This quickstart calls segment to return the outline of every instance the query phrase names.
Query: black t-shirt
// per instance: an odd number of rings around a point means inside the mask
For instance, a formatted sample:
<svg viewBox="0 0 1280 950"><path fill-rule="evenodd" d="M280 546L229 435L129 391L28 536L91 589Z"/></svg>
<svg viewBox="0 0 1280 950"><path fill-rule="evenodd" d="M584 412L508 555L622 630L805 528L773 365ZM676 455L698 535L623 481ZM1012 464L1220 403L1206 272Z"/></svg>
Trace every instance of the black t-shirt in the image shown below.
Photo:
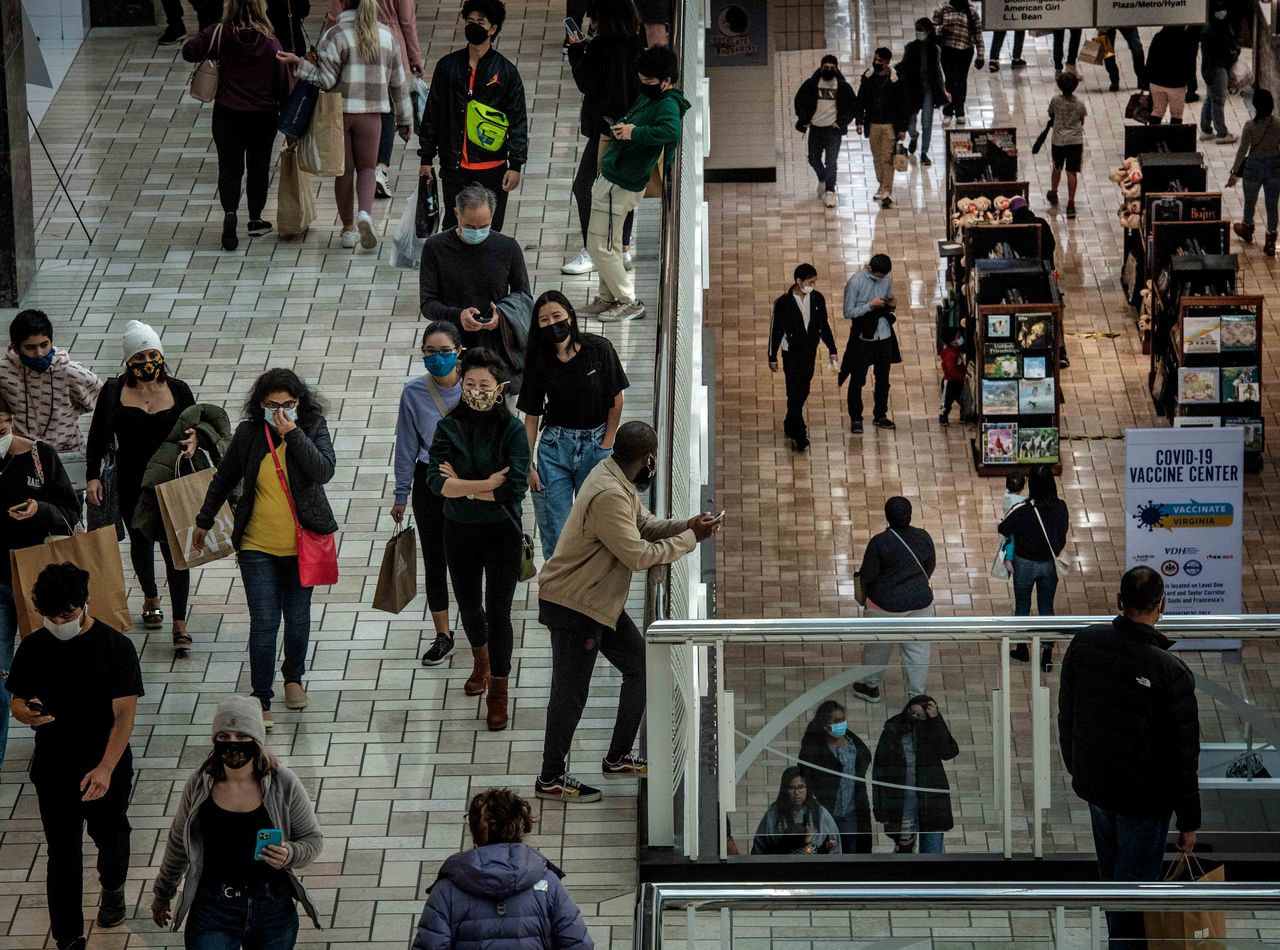
<svg viewBox="0 0 1280 950"><path fill-rule="evenodd" d="M218 807L211 794L201 806L198 815L199 831L204 844L204 855L200 886L211 887L257 885L284 877L284 872L273 868L265 862L253 859L258 845L257 832L274 827L264 804L250 812L234 812Z"/></svg>
<svg viewBox="0 0 1280 950"><path fill-rule="evenodd" d="M96 767L101 761L114 720L112 701L116 698L145 695L136 648L128 638L96 619L88 630L64 642L42 627L20 642L6 684L8 691L21 699L38 698L55 721L36 728L36 746L31 773L73 773L79 777Z"/></svg>
<svg viewBox="0 0 1280 950"><path fill-rule="evenodd" d="M516 408L527 414L542 415L544 426L557 426L573 429L594 429L606 423L608 413L617 395L629 387L629 381L613 346L607 338L583 333L581 349L567 363L553 357L537 366L528 364Z"/></svg>

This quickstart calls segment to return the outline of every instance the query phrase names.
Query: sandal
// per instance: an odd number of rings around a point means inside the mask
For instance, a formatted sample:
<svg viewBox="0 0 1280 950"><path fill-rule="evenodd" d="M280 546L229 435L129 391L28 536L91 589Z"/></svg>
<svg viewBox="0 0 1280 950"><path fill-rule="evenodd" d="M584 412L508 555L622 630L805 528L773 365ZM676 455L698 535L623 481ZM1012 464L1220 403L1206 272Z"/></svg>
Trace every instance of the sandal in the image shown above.
<svg viewBox="0 0 1280 950"><path fill-rule="evenodd" d="M163 610L158 608L144 608L142 612L142 619L144 628L148 630L155 630L160 629L163 625L164 615Z"/></svg>
<svg viewBox="0 0 1280 950"><path fill-rule="evenodd" d="M185 628L180 629L175 625L172 634L172 643L175 649L182 649L189 648L193 642L192 638L187 632Z"/></svg>

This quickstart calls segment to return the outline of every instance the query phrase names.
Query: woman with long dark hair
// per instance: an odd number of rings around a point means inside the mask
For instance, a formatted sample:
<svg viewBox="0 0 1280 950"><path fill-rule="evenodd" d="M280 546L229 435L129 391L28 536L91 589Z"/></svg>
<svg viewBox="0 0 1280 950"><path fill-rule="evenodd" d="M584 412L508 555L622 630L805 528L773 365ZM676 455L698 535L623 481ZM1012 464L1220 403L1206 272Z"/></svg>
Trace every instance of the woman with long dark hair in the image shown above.
<svg viewBox="0 0 1280 950"><path fill-rule="evenodd" d="M968 0L949 0L935 11L933 18L941 48L941 62L945 78L946 92L950 94L950 100L943 108L943 116L955 116L955 126L964 126L966 122L965 107L968 83L968 69L972 62L979 71L984 66L984 45L981 17Z"/></svg>
<svg viewBox="0 0 1280 950"><path fill-rule="evenodd" d="M1238 180L1243 180L1244 203L1243 220L1233 225L1234 232L1247 244L1253 242L1254 220L1259 192L1264 191L1266 230L1263 252L1268 257L1275 256L1277 233L1280 228L1280 123L1274 115L1274 98L1268 90L1258 88L1253 97L1254 117L1245 123L1227 186L1234 187Z"/></svg>
<svg viewBox="0 0 1280 950"><path fill-rule="evenodd" d="M1036 465L1031 471L1028 480L1029 496L1027 501L1012 508L998 527L998 531L1006 539L1013 537L1014 553L1011 566L1015 603L1015 616L1030 616L1032 589L1036 592L1038 612L1042 617L1054 615L1054 599L1059 579L1055 558L1065 548L1070 515L1065 502L1059 499L1052 470L1048 465ZM1052 670L1053 642L1042 644L1040 662L1045 673ZM1015 659L1026 662L1030 659L1028 647L1025 643L1013 647L1009 654Z"/></svg>
<svg viewBox="0 0 1280 950"><path fill-rule="evenodd" d="M870 853L872 846L871 818L866 776L871 763L871 750L863 740L849 729L845 708L833 699L819 705L803 736L798 764L804 774L811 796L830 812L840 832L842 854Z"/></svg>
<svg viewBox="0 0 1280 950"><path fill-rule="evenodd" d="M629 381L611 342L604 337L581 332L573 306L562 292L552 290L541 295L533 306L534 327L529 336L523 382L516 408L525 413L525 429L531 454L537 449L537 463L530 469L529 480L544 557L550 559L576 495L593 468L611 453Z"/></svg>
<svg viewBox="0 0 1280 950"><path fill-rule="evenodd" d="M287 709L304 710L309 701L302 682L309 643L312 588L300 584L297 527L320 534L333 534L339 529L323 487L334 476L336 456L325 418L323 401L290 369L270 369L257 379L243 407L244 420L239 424L208 490L196 523L193 544L199 550L223 503L239 488L232 535L250 615L250 663L252 694L260 702L267 728L272 727L271 707L277 637L284 619L284 660L282 668Z"/></svg>
<svg viewBox="0 0 1280 950"><path fill-rule="evenodd" d="M751 849L751 854L797 854L842 853L839 830L828 810L809 794L807 781L801 767L793 766L783 770L777 797L763 816L757 828Z"/></svg>

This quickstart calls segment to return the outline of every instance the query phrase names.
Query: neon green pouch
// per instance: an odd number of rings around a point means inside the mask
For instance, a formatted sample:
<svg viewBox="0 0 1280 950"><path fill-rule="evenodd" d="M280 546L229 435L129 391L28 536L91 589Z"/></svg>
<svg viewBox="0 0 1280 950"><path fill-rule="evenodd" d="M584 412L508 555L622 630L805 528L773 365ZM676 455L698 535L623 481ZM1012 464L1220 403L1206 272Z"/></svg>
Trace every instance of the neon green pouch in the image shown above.
<svg viewBox="0 0 1280 950"><path fill-rule="evenodd" d="M480 148L492 152L496 152L502 150L509 128L509 121L505 113L477 101L471 100L467 103L466 120L466 128L468 141Z"/></svg>

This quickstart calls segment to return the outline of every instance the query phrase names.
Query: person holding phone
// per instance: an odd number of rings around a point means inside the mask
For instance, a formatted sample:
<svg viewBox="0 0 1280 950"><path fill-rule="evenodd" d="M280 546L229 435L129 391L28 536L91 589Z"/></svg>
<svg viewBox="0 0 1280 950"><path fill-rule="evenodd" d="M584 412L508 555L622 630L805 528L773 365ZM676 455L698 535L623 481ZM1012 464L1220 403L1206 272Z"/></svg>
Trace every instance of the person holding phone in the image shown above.
<svg viewBox="0 0 1280 950"><path fill-rule="evenodd" d="M296 873L319 857L324 839L308 794L298 777L268 750L261 707L252 697L230 696L217 706L212 725L212 749L202 764L188 779L170 828L159 873L154 881L151 914L156 925L177 930L186 922L184 945L189 950L226 950L243 947L258 950L289 950L295 946L300 924L295 902L300 903L317 928L321 927L315 907ZM186 880L175 910L173 904L180 883Z"/></svg>

